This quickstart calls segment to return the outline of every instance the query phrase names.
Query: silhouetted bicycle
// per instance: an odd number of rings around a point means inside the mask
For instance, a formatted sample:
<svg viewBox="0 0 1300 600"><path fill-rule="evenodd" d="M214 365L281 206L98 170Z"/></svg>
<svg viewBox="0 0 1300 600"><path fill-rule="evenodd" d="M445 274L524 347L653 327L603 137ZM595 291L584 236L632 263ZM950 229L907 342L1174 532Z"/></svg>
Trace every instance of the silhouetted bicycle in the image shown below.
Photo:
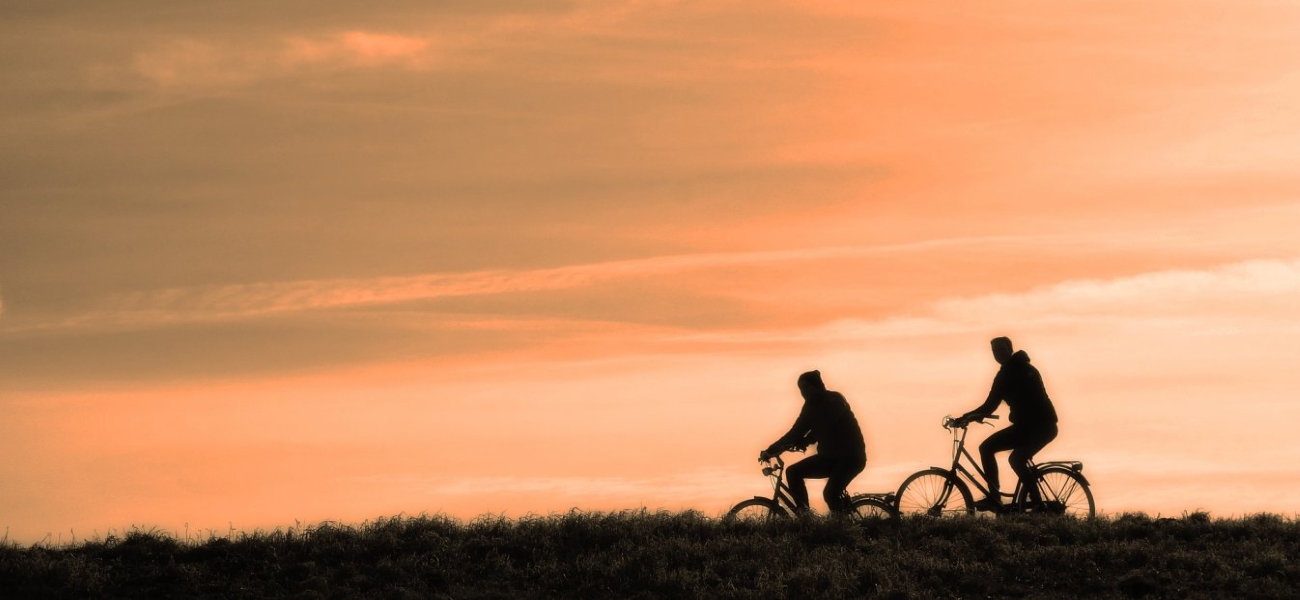
<svg viewBox="0 0 1300 600"><path fill-rule="evenodd" d="M906 515L952 516L973 514L975 510L970 485L987 495L989 491L985 484L985 474L975 459L964 447L968 423L946 416L941 424L952 433L954 446L952 462L949 468L935 467L915 473L904 481L896 494L898 513ZM1088 481L1082 474L1083 464L1078 461L1054 461L1029 464L1036 474L1036 490L1026 486L1018 480L1013 494L999 493L1012 502L1003 502L1002 513L1031 513L1065 515L1089 519L1095 517L1095 503ZM963 458L970 468L962 463Z"/></svg>
<svg viewBox="0 0 1300 600"><path fill-rule="evenodd" d="M771 498L759 496L737 503L727 514L727 518L750 520L772 520L788 518L796 513L795 503L791 495L789 487L784 479L785 460L778 456L765 461L762 473L773 481L773 494ZM843 498L847 498L848 516L858 519L874 519L893 518L897 516L893 493L870 493L850 495L845 491Z"/></svg>

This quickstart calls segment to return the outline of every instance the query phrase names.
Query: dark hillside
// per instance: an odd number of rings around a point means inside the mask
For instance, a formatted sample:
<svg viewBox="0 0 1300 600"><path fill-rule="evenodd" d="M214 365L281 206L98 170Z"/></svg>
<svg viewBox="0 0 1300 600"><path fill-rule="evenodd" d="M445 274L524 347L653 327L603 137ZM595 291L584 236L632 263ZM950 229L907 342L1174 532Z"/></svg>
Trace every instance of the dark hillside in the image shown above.
<svg viewBox="0 0 1300 600"><path fill-rule="evenodd" d="M5 597L89 597L508 598L531 597L624 598L999 597L1300 597L1300 522L1267 515L1237 520L1214 520L1200 513L1167 520L1132 514L1089 522L1036 518L880 521L857 524L826 518L757 525L721 521L695 513L576 514L521 519L481 519L465 524L439 517L391 518L353 527L324 524L302 529L237 535L188 544L144 531L70 547L0 547L0 589Z"/></svg>

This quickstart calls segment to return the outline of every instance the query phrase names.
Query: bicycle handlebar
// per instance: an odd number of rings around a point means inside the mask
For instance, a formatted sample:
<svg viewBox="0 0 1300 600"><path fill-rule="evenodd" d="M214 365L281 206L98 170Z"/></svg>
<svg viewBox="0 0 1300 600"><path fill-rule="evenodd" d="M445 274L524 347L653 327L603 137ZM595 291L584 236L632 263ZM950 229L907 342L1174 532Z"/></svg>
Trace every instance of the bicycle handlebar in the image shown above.
<svg viewBox="0 0 1300 600"><path fill-rule="evenodd" d="M945 416L942 422L944 429L960 428L964 428L971 422L975 422L984 423L985 420L997 420L1001 417L997 415L987 415L987 416L965 420L959 417Z"/></svg>
<svg viewBox="0 0 1300 600"><path fill-rule="evenodd" d="M785 464L784 460L778 455L769 457L766 461L761 461L767 464L762 470L763 474L766 476L771 476L783 472Z"/></svg>

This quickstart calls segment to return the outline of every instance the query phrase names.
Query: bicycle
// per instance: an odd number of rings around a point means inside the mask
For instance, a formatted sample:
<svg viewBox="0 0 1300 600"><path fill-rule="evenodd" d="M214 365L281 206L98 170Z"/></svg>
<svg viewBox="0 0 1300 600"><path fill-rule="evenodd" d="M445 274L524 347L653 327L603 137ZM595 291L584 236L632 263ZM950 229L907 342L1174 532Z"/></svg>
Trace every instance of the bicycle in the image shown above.
<svg viewBox="0 0 1300 600"><path fill-rule="evenodd" d="M952 433L954 447L951 467L935 467L914 473L903 482L896 494L898 513L911 515L946 516L970 515L976 512L971 492L971 485L987 495L986 476L979 464L964 446L969 423L946 415L942 426ZM1095 502L1088 482L1082 473L1083 465L1081 461L1055 461L1036 463L1031 462L1029 467L1035 471L1037 485L1032 490L1017 478L1015 490L1010 494L999 492L1002 497L1012 499L1009 504L1004 502L1000 513L1028 513L1062 515L1090 519L1095 516ZM998 419L995 414L988 419Z"/></svg>
<svg viewBox="0 0 1300 600"><path fill-rule="evenodd" d="M758 496L739 502L727 512L726 518L735 519L767 521L785 519L798 513L789 487L784 478L785 462L779 455L763 461L762 473L773 481L773 497ZM887 519L897 517L893 493L867 493L851 495L846 491L841 497L843 505L851 507L845 512L850 518L861 519Z"/></svg>

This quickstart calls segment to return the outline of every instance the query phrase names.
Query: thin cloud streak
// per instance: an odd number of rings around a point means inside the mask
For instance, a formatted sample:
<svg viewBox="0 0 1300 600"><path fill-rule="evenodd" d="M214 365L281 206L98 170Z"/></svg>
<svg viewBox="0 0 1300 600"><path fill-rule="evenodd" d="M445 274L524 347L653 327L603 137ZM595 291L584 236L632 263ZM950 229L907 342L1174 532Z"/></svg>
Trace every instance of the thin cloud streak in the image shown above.
<svg viewBox="0 0 1300 600"><path fill-rule="evenodd" d="M1296 293L1300 291L1300 258L1288 260L1254 260L1230 264L1207 270L1171 270L1109 280L1090 280L1070 281L1039 288L1026 294L995 294L976 299L946 301L936 305L936 312L951 318L961 317L972 320L1000 318L1016 314L1017 318L1042 319L1057 316L1119 315L1129 318L1152 318L1166 316L1197 316L1229 310L1257 314L1263 309L1282 309L1289 314Z"/></svg>
<svg viewBox="0 0 1300 600"><path fill-rule="evenodd" d="M593 39L612 45L618 39L637 40L672 38L661 21L669 16L708 15L712 9L705 7L685 12L683 6L665 7L635 3L596 3L583 3L556 14L517 13L478 18L463 17L405 24L400 31L339 28L302 34L263 34L242 39L194 36L168 39L137 51L128 70L164 88L199 89L233 89L307 68L400 68L425 72L433 68L498 68L515 61L514 55L533 46L550 47L577 39ZM693 56L690 61L697 69L717 66L712 55ZM734 67L749 60L749 52L738 50L722 64ZM600 69L602 78L624 78L629 75L622 69ZM657 77L683 77L679 67L653 75ZM799 67L810 68L814 62L802 60ZM117 72L114 68L101 65L102 72ZM647 73L637 73L638 80Z"/></svg>
<svg viewBox="0 0 1300 600"><path fill-rule="evenodd" d="M1015 323L1019 328L1038 324L1123 321L1142 324L1147 327L1200 325L1204 329L1225 325L1222 318L1229 317L1238 327L1250 321L1259 321L1261 327L1276 331L1282 323L1291 322L1294 298L1300 291L1300 258L1286 260L1256 260L1233 263L1206 270L1169 270L1107 280L1093 279L1065 281L1017 294L992 294L975 297L940 300L911 315L903 315L877 320L843 319L813 329L689 335L681 339L724 343L857 341L866 338L895 338L985 331L993 323Z"/></svg>
<svg viewBox="0 0 1300 600"><path fill-rule="evenodd" d="M137 52L132 60L131 69L138 75L158 86L167 89L226 88L244 86L269 77L279 76L300 68L326 65L338 68L367 68L398 67L422 71L432 66L435 56L432 37L357 30L342 32L312 36L295 36L275 41L256 41L239 44L194 38L174 39Z"/></svg>
<svg viewBox="0 0 1300 600"><path fill-rule="evenodd" d="M888 255L956 247L1039 243L1031 237L956 238L890 245L679 255L604 262L534 270L490 270L453 274L433 274L362 279L337 279L183 288L127 294L113 297L98 311L26 327L21 330L90 327L148 327L200 321L219 321L322 309L384 305L449 297L487 295L573 288L612 280L660 276L705 269Z"/></svg>
<svg viewBox="0 0 1300 600"><path fill-rule="evenodd" d="M405 35L354 30L321 38L296 37L285 41L285 60L290 66L305 63L341 63L364 67L373 67L396 65L417 69L428 68L433 60L431 37Z"/></svg>

